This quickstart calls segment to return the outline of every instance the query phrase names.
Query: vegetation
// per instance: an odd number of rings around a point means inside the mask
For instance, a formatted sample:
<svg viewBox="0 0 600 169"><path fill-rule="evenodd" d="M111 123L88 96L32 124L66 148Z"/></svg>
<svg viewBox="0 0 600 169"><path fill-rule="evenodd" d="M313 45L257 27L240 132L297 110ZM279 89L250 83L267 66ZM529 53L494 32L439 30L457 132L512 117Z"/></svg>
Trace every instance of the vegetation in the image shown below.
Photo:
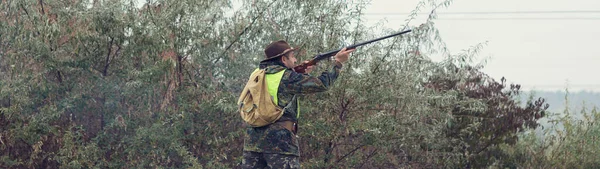
<svg viewBox="0 0 600 169"><path fill-rule="evenodd" d="M167 0L149 1L140 6L129 0L28 0L24 1L2 0L0 4L0 149L0 168L237 168L241 163L243 125L236 111L236 101L248 75L263 57L262 50L270 41L284 39L299 47L300 60L307 59L313 54L398 31L366 26L360 18L368 1L310 0L293 2L272 0L238 1L194 0ZM531 133L538 125L538 120L546 115L548 106L542 98L530 98L524 105L518 101L521 91L519 85L498 81L481 72L482 65L475 65L471 62L483 44L478 44L457 54L449 54L435 26L435 9L448 7L452 1L432 1L421 2L410 16L414 17L421 11L431 11L429 19L405 36L366 46L354 53L335 86L325 93L303 96L300 123L301 160L303 168L483 168L490 167L549 168L598 167L598 114L594 108L584 122L573 122L567 116L556 119L565 128L554 128L558 134L540 139ZM444 54L447 58L440 62L432 62L427 55ZM326 66L316 67L317 73Z"/></svg>
<svg viewBox="0 0 600 169"><path fill-rule="evenodd" d="M518 143L512 146L505 145L500 147L505 154L498 166L513 168L600 168L600 143L598 140L600 137L600 125L597 124L600 120L600 114L596 107L589 109L584 106L580 112L572 112L572 109L567 106L562 112L553 114L548 117L550 125L550 127L535 131L527 131L521 135ZM569 105L569 92L567 91L565 97L566 105ZM581 118L576 116L582 116Z"/></svg>

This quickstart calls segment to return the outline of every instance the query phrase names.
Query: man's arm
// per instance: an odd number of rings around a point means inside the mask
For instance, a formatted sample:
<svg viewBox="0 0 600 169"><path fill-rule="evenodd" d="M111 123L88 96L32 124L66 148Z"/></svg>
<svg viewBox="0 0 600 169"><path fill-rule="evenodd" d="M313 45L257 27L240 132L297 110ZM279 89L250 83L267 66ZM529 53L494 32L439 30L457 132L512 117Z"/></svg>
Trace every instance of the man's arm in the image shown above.
<svg viewBox="0 0 600 169"><path fill-rule="evenodd" d="M289 72L289 77L282 79L282 85L284 85L284 91L291 93L298 94L304 94L320 92L326 91L334 82L338 77L342 67L342 63L348 60L349 54L353 52L355 49L346 50L346 48L342 48L334 57L335 61L332 68L327 71L323 72L320 76L316 77L311 76L306 74L298 73L292 70L286 70L286 76Z"/></svg>
<svg viewBox="0 0 600 169"><path fill-rule="evenodd" d="M305 94L321 92L326 91L335 81L338 77L340 73L342 67L341 63L336 61L333 65L329 70L323 72L320 76L316 77L306 74L294 72L293 70L286 70L286 77L282 78L281 84L284 85L284 91L289 93L300 94Z"/></svg>

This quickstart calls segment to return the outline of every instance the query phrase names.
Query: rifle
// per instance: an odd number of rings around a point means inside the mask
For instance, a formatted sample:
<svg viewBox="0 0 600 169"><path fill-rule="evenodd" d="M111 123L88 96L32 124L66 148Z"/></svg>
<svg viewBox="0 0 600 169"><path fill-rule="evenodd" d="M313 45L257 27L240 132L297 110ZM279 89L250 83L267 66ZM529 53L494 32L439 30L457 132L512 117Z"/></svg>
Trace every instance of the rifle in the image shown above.
<svg viewBox="0 0 600 169"><path fill-rule="evenodd" d="M341 49L334 50L324 53L318 54L312 59L305 63L303 63L293 68L295 72L301 73L305 73L307 67L310 66L316 65L319 61L330 57L333 56L343 49L344 48L339 48ZM357 47L372 43L378 41L396 36L411 32L411 30L408 30L382 37L367 41L351 45L346 47L347 51L349 49L353 49Z"/></svg>

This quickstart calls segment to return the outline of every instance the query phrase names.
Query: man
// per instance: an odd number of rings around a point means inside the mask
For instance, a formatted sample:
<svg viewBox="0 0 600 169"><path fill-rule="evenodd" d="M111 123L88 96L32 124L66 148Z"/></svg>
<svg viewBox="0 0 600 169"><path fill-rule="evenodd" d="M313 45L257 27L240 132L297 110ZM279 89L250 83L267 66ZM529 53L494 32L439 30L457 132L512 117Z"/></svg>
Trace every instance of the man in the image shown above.
<svg viewBox="0 0 600 169"><path fill-rule="evenodd" d="M354 49L349 50L343 49L334 56L331 67L319 76L315 77L308 74L312 70L312 66L307 67L306 74L298 73L292 69L296 64L297 59L294 54L295 49L291 47L286 41L280 40L270 44L264 49L265 59L259 63L259 69L266 69L266 74L265 79L271 95L276 104L282 108L285 108L282 117L274 123L263 127L248 127L244 139L243 157L242 168L300 168L299 157L299 144L296 136L297 124L300 113L297 95L324 92L332 85L339 75L343 63L347 61L350 53L354 52ZM276 91L275 97L270 90ZM268 85L270 84L279 84L277 85Z"/></svg>

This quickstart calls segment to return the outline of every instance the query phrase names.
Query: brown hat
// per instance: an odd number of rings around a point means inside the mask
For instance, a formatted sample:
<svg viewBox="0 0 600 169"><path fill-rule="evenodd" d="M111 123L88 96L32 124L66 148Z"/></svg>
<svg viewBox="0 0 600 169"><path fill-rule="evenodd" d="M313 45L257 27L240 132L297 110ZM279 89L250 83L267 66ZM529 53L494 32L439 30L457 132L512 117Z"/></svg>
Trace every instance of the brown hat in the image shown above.
<svg viewBox="0 0 600 169"><path fill-rule="evenodd" d="M273 59L286 54L292 51L295 51L296 49L290 46L287 42L283 40L281 40L273 42L266 47L264 51L265 53L265 60Z"/></svg>

